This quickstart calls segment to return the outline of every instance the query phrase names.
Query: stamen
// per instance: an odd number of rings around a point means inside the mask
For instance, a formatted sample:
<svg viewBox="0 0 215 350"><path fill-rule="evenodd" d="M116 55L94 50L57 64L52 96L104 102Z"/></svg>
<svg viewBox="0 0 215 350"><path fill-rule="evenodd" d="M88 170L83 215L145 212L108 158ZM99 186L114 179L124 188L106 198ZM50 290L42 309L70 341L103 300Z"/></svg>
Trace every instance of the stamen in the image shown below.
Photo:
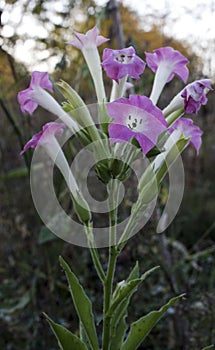
<svg viewBox="0 0 215 350"><path fill-rule="evenodd" d="M129 115L128 118L126 125L132 130L133 130L137 132L141 132L142 130L141 126L142 122L142 119L137 117L133 117L132 115Z"/></svg>
<svg viewBox="0 0 215 350"><path fill-rule="evenodd" d="M116 56L115 55L115 60L118 62L124 64L122 63L126 64L131 62L133 58L133 55L129 55L121 54Z"/></svg>

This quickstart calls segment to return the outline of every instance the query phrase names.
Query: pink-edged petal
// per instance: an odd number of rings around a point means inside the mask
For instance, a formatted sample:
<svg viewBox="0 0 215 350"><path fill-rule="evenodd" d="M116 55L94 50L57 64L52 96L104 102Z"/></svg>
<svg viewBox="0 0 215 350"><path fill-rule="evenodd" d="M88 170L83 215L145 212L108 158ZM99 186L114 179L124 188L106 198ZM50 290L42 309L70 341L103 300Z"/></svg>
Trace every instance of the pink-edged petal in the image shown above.
<svg viewBox="0 0 215 350"><path fill-rule="evenodd" d="M129 141L133 136L133 132L126 127L126 126L119 124L115 123L111 123L109 126L108 131L109 131L110 141L111 144L117 142L122 142Z"/></svg>
<svg viewBox="0 0 215 350"><path fill-rule="evenodd" d="M38 105L37 103L31 100L27 100L21 107L21 110L24 114L29 113L31 115L33 114L36 109L37 109Z"/></svg>
<svg viewBox="0 0 215 350"><path fill-rule="evenodd" d="M209 79L201 79L203 80L198 80L191 83L186 86L183 90L181 94L181 97L185 99L184 100L185 112L189 114L193 114L191 113L197 114L201 106L206 104L208 100L206 96L206 89L211 90L212 90L211 83Z"/></svg>
<svg viewBox="0 0 215 350"><path fill-rule="evenodd" d="M98 26L94 26L93 28L87 31L86 36L89 40L96 42L97 36L99 35L99 31L97 27Z"/></svg>
<svg viewBox="0 0 215 350"><path fill-rule="evenodd" d="M121 99L118 99L113 102L111 102L107 104L107 109L109 114L117 123L122 125L125 124L125 120L130 113L132 113L133 109L133 107L126 103L128 99L124 98L119 98Z"/></svg>
<svg viewBox="0 0 215 350"><path fill-rule="evenodd" d="M56 135L57 136L62 136L65 126L65 124L63 123L50 122L46 124L45 124L42 129L43 135L42 133L43 142L45 142L49 140L49 138Z"/></svg>
<svg viewBox="0 0 215 350"><path fill-rule="evenodd" d="M145 53L146 57L146 62L150 69L154 72L156 72L160 64L164 65L165 63L165 68L168 68L168 75L167 82L168 82L176 75L184 82L186 82L188 78L189 72L188 68L186 66L189 61L186 57L182 55L179 51L175 50L171 47L163 47L153 51L153 53Z"/></svg>
<svg viewBox="0 0 215 350"><path fill-rule="evenodd" d="M117 100L114 102L122 100L121 101L121 103L127 103L131 105L131 106L135 106L139 108L141 111L141 109L144 110L147 115L150 115L160 121L161 125L162 123L164 127L167 127L167 123L165 119L161 110L156 106L155 106L149 98L145 96L135 95L131 95L130 94L129 99L124 98L119 100Z"/></svg>
<svg viewBox="0 0 215 350"><path fill-rule="evenodd" d="M109 39L99 35L99 31L97 27L96 26L86 32L86 34L79 33L75 31L74 32L74 36L75 38L73 40L69 40L68 43L69 44L81 50L84 49L91 49L91 48L99 46L104 43L108 41Z"/></svg>
<svg viewBox="0 0 215 350"><path fill-rule="evenodd" d="M18 101L20 105L22 113L26 114L28 112L31 116L35 110L38 106L38 105L34 100L33 102L31 94L32 90L29 88L27 89L22 91L18 93Z"/></svg>
<svg viewBox="0 0 215 350"><path fill-rule="evenodd" d="M106 48L103 53L103 57L102 66L106 72L107 76L114 80L118 83L119 79L121 79L127 75L133 78L138 79L140 74L142 74L145 68L145 62L137 56L133 47L130 47L119 50L113 50Z"/></svg>
<svg viewBox="0 0 215 350"><path fill-rule="evenodd" d="M53 91L53 87L51 81L49 79L49 74L46 72L44 72L34 71L31 76L30 88L34 89L32 88L39 86L42 88L49 90L51 92Z"/></svg>
<svg viewBox="0 0 215 350"><path fill-rule="evenodd" d="M42 135L42 131L40 131L40 132L34 135L33 136L25 145L23 149L20 153L20 155L21 155L26 152L29 148L36 148L40 139Z"/></svg>
<svg viewBox="0 0 215 350"><path fill-rule="evenodd" d="M129 99L125 98L121 98L107 104L107 108L109 115L113 118L113 122L109 126L109 134L112 141L110 142L125 142L134 137L139 143L145 155L156 143L159 135L167 129L167 124L165 120L161 110L157 107L153 105L150 99L144 96L130 95Z"/></svg>
<svg viewBox="0 0 215 350"><path fill-rule="evenodd" d="M30 83L29 88L26 89L18 93L18 96L17 96L21 109L22 112L24 113L28 112L31 116L38 106L38 101L34 98L35 92L39 94L39 89L46 89L52 92L53 88L52 89L52 84L49 79L49 76L47 72L44 72L34 71L31 76L31 80Z"/></svg>
<svg viewBox="0 0 215 350"><path fill-rule="evenodd" d="M146 154L154 147L155 143L150 140L149 138L144 135L144 136L140 134L139 134L135 137L136 139L140 145L144 155L145 154Z"/></svg>
<svg viewBox="0 0 215 350"><path fill-rule="evenodd" d="M75 38L71 40L70 39L67 43L72 46L78 48L76 49L80 49L81 50L83 46L83 45L82 41L77 37L79 36L75 34L79 34L75 32L74 33Z"/></svg>
<svg viewBox="0 0 215 350"><path fill-rule="evenodd" d="M184 137L190 139L189 143L191 143L196 150L197 154L199 154L199 150L201 146L202 141L201 137L202 137L203 132L198 126L194 124L192 119L188 118L180 118L174 122L169 129L169 133L171 133L175 130L179 130Z"/></svg>
<svg viewBox="0 0 215 350"><path fill-rule="evenodd" d="M98 35L98 37L96 39L96 45L97 47L110 40L109 38L105 38L104 36Z"/></svg>
<svg viewBox="0 0 215 350"><path fill-rule="evenodd" d="M62 123L50 122L43 126L41 131L33 136L26 144L23 149L20 153L21 156L27 149L31 148L35 148L39 145L45 146L45 145L49 143L50 144L55 136L61 136L65 127L65 124Z"/></svg>

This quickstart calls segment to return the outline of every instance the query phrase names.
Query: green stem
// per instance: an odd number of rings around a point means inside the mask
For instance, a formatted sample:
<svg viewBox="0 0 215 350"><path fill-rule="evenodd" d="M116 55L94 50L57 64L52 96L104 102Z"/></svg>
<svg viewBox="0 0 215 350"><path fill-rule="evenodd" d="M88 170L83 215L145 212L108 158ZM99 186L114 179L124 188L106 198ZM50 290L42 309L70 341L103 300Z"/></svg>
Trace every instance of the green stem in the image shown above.
<svg viewBox="0 0 215 350"><path fill-rule="evenodd" d="M118 255L116 250L115 247L110 247L110 252L108 269L106 277L106 280L104 284L104 313L103 334L103 345L102 350L109 350L110 346L111 330L111 315L108 315L108 311L109 311L112 294L114 275L117 257Z"/></svg>
<svg viewBox="0 0 215 350"><path fill-rule="evenodd" d="M135 228L137 223L138 222L140 213L143 213L147 206L147 201L144 205L143 199L141 193L140 193L137 201L134 206L135 206L132 211L128 222L120 239L117 246L117 253L120 254L126 244L127 240L129 239L131 234Z"/></svg>
<svg viewBox="0 0 215 350"><path fill-rule="evenodd" d="M115 246L116 242L116 235L117 215L118 209L114 207L114 202L118 199L119 189L118 183L113 179L109 184L109 205L110 209L109 212L109 240L110 238L109 255L108 268L107 270L105 282L103 286L104 290L104 299L103 312L104 316L103 323L103 345L102 350L110 350L111 326L111 314L108 313L110 306L113 289L113 285L116 262L118 255L118 253ZM115 208L112 211L111 208ZM118 200L116 203L117 204Z"/></svg>
<svg viewBox="0 0 215 350"><path fill-rule="evenodd" d="M103 269L101 264L97 249L94 247L93 242L93 231L91 226L89 225L85 225L85 230L87 237L89 246L92 259L96 270L99 278L100 278L101 282L104 283L106 277Z"/></svg>

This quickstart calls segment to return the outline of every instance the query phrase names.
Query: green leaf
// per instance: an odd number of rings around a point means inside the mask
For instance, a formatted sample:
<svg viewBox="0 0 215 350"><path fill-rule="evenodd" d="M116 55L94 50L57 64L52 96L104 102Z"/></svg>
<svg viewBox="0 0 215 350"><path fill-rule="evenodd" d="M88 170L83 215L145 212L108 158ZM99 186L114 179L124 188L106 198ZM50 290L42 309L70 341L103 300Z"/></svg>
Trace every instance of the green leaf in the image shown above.
<svg viewBox="0 0 215 350"><path fill-rule="evenodd" d="M139 265L138 261L137 261L134 267L131 271L127 279L127 283L128 282L139 277Z"/></svg>
<svg viewBox="0 0 215 350"><path fill-rule="evenodd" d="M77 313L80 321L82 324L91 347L94 350L99 350L98 342L92 310L92 304L90 300L86 294L83 288L80 284L77 278L62 257L60 257L60 263L62 267L65 271L68 281L71 294L74 304Z"/></svg>
<svg viewBox="0 0 215 350"><path fill-rule="evenodd" d="M126 320L127 314L127 309L130 301L131 295L117 305L115 311L112 316L111 321L111 333L110 350L115 350L118 348L120 349L122 345L125 335L127 328ZM139 276L139 268L138 261L135 265L126 281L129 282L138 278Z"/></svg>
<svg viewBox="0 0 215 350"><path fill-rule="evenodd" d="M114 311L118 304L125 299L126 299L135 292L140 283L141 283L153 272L160 267L158 266L157 266L147 271L139 278L131 279L131 278L126 281L125 281L122 283L118 284L114 292L113 297L113 298L109 311L110 314Z"/></svg>
<svg viewBox="0 0 215 350"><path fill-rule="evenodd" d="M112 335L110 343L110 350L122 349L121 348L122 344L124 340L125 335L127 328L126 319L127 315L127 311L125 314L122 314L118 321L117 326L114 325L114 323L115 319L111 324L112 327L111 328Z"/></svg>
<svg viewBox="0 0 215 350"><path fill-rule="evenodd" d="M127 338L123 344L121 350L136 350L148 334L163 315L166 311L180 299L186 294L182 294L169 300L169 302L159 309L160 310L150 312L150 313L136 321L131 324L131 328Z"/></svg>
<svg viewBox="0 0 215 350"><path fill-rule="evenodd" d="M175 161L185 148L187 144L189 141L189 139L183 138L182 138L175 143L177 144L174 144L166 156L157 172L157 177L158 183L161 183L165 176L168 171L168 170Z"/></svg>
<svg viewBox="0 0 215 350"><path fill-rule="evenodd" d="M212 345L207 346L202 349L203 350L207 350L215 348L214 347L213 343Z"/></svg>
<svg viewBox="0 0 215 350"><path fill-rule="evenodd" d="M109 349L114 350L120 348L124 339L127 328L126 320L127 314L127 309L130 302L131 297L136 291L140 283L142 283L152 272L156 270L159 266L153 268L147 271L139 278L139 267L137 262L126 281L125 281L123 285L118 285L114 293L116 297L111 307L110 312L112 313L111 326L112 332L111 348Z"/></svg>
<svg viewBox="0 0 215 350"><path fill-rule="evenodd" d="M56 323L52 320L44 313L45 316L48 321L50 326L58 341L61 350L73 350L71 349L80 350L87 350L87 348L85 344L75 335L72 333L67 329L61 325L60 325Z"/></svg>

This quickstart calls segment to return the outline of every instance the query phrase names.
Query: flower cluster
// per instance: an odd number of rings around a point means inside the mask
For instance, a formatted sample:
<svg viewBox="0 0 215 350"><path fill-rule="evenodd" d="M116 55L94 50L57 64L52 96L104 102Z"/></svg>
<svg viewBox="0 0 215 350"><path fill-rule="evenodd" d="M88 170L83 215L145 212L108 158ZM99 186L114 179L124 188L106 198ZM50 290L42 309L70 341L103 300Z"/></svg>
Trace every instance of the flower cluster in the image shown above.
<svg viewBox="0 0 215 350"><path fill-rule="evenodd" d="M25 152L29 147L43 146L49 155L53 158L53 149L58 149L60 155L59 146L55 135L61 135L65 123L73 133L79 131L84 127L88 127L84 134L86 143L86 138L91 141L99 141L101 146L94 150L95 158L99 159L102 153L104 159L110 157L108 148L103 144L103 140L109 138L109 145L136 141L145 156L160 142L160 148L169 144L166 140L172 134L177 137L175 143L182 139L185 139L184 148L191 144L199 154L202 132L198 126L194 124L192 119L185 117L184 113L197 114L201 106L207 103L206 93L212 89L210 79L204 79L195 81L187 85L172 100L167 107L162 110L157 106L157 102L165 85L176 76L186 84L189 73L187 66L188 60L181 53L171 47L164 47L157 49L152 53L145 53L146 62L136 54L135 50L132 46L120 50L104 49L101 62L97 47L109 41L100 34L96 26L85 34L74 32L74 39L67 43L81 50L89 68L95 87L99 109L98 115L101 126L99 132L91 117L86 105L79 95L67 83L62 82L57 85L59 89L69 102L61 106L52 96L53 88L48 73L33 71L29 87L18 94L18 99L22 112L32 114L39 105L60 118L63 124L49 123L44 126L42 131L35 135L26 145L20 154ZM127 86L131 84L129 79L140 79L140 75L144 72L146 64L155 74L150 97L132 94L128 97L124 97ZM108 101L104 85L102 67L113 83L112 91ZM102 164L102 172L98 171L100 178L105 177L106 184L109 180L108 174L117 173L108 168L107 164ZM69 111L81 107L82 113L75 114ZM78 187L75 183L75 191L78 192ZM61 168L62 174L65 171ZM89 131L89 136L85 133ZM164 141L162 145L162 135ZM68 164L64 167L68 169ZM66 161L64 156L63 163Z"/></svg>
<svg viewBox="0 0 215 350"><path fill-rule="evenodd" d="M146 63L136 54L134 48L130 47L119 50L114 50L107 48L104 49L102 61L94 62L92 60L97 52L97 47L109 40L98 34L100 33L96 26L85 34L74 32L74 39L67 43L81 50L89 66L95 85L98 94L98 100L105 102L107 101L101 76L101 67L103 67L108 77L112 79L115 84L115 89L120 88L120 92L114 96L118 97L107 104L107 110L112 120L109 125L109 135L111 143L120 142L126 142L134 138L138 141L143 152L145 154L156 145L159 135L168 128L167 122L165 118L178 109L182 108L182 114L186 113L190 114L198 112L202 104L206 104L207 100L206 93L211 88L210 79L199 80L187 85L163 111L156 106L159 97L165 84L174 78L175 75L184 82L187 81L189 72L187 66L188 60L179 52L171 47L164 47L157 49L152 53L146 53ZM61 108L51 96L44 89L53 92L52 84L48 77L48 73L42 72L33 72L29 88L19 93L18 98L23 113L29 112L31 115L39 105L47 109L61 118L67 125L76 130L78 129L77 122L67 117ZM136 95L132 95L128 98L123 97L126 87L127 77L139 79L145 68L146 64L155 74L155 78L150 97ZM201 133L197 126L193 125L190 119L185 118L181 118L170 127L172 128L180 128L182 135L189 139L198 152L201 143L200 140ZM195 136L198 128L198 142L193 142L194 134ZM123 89L119 87L122 80ZM189 123L189 128L185 127Z"/></svg>

